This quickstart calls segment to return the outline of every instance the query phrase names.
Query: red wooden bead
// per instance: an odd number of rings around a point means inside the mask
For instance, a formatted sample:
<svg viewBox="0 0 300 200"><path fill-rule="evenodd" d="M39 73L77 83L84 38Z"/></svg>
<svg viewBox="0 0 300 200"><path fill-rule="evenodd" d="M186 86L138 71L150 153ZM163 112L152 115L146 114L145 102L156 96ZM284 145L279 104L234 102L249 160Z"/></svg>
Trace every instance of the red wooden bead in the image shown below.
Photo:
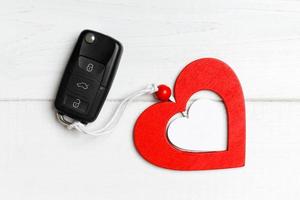
<svg viewBox="0 0 300 200"><path fill-rule="evenodd" d="M168 86L161 84L163 85L159 85L158 87L158 91L155 94L157 99L161 101L168 101L171 95L171 90Z"/></svg>

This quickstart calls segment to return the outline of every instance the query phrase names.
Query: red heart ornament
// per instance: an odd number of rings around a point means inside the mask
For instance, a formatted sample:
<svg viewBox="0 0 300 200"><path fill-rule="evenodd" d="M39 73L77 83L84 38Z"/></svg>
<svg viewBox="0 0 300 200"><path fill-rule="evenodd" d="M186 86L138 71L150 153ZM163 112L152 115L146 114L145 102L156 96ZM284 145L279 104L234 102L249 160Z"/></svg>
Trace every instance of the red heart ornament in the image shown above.
<svg viewBox="0 0 300 200"><path fill-rule="evenodd" d="M244 166L245 162L245 107L243 93L239 80L233 71L228 65L221 61L213 58L204 58L192 62L183 69L177 78L174 88L175 98L176 102L159 102L147 108L139 117L136 122L134 129L134 142L137 150L144 159L157 166L164 168L176 170L202 170L232 168ZM177 148L170 143L167 134L167 126L169 121L175 114L185 111L187 102L193 94L202 90L210 90L218 94L224 102L227 112L228 135L227 143L227 151L201 152L191 152L182 150Z"/></svg>

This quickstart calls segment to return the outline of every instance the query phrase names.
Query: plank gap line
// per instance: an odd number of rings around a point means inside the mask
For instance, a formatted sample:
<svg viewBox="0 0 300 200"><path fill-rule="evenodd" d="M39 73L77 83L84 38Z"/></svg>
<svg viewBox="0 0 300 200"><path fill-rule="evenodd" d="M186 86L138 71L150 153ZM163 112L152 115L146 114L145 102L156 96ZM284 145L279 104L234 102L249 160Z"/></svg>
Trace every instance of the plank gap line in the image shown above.
<svg viewBox="0 0 300 200"><path fill-rule="evenodd" d="M248 98L244 100L246 101L244 102L293 102L300 103L300 98L259 98ZM44 99L26 98L12 98L10 99L0 99L0 102L54 102L54 99ZM131 102L151 102L155 103L159 101L147 99L140 99L138 100L134 100ZM199 99L206 99L212 101L218 102L222 102L223 101L219 99L205 98L198 98L189 100L193 102ZM124 99L108 99L105 101L110 102L120 102Z"/></svg>

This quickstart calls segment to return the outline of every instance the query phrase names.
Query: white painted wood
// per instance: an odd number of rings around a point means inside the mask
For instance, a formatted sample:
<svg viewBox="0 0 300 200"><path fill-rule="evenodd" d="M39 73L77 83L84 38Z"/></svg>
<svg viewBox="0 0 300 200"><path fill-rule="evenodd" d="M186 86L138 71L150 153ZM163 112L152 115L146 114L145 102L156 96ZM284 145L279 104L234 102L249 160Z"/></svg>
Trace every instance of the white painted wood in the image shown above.
<svg viewBox="0 0 300 200"><path fill-rule="evenodd" d="M2 28L0 40L1 67L0 90L0 99L54 99L58 83L76 39L80 31L87 28L94 29L112 36L120 40L124 44L125 50L118 74L110 95L109 99L119 99L134 89L142 88L149 83L164 83L172 85L177 75L186 64L195 59L203 57L217 57L229 63L239 76L247 99L269 99L273 98L288 99L300 99L300 93L294 92L300 90L300 70L299 66L300 38L300 1L252 1L248 0L240 1L195 1L183 2L178 0L126 1L91 0L87 1L77 0L25 1L11 0L1 4L0 11L0 21Z"/></svg>
<svg viewBox="0 0 300 200"><path fill-rule="evenodd" d="M299 133L300 105L300 56L300 1L269 0L265 1L253 0L202 1L158 0L146 1L130 0L126 1L90 0L26 0L1 1L0 12L0 56L0 199L10 200L25 199L35 200L46 199L98 199L223 199L299 199L300 173L300 137ZM128 94L150 83L165 83L172 86L179 72L189 62L200 57L216 57L225 61L235 70L241 81L247 101L247 158L246 168L210 171L180 172L161 169L148 164L136 153L132 141L132 129L137 116L143 109L152 104L151 97L146 97L130 105L114 134L96 138L69 132L57 122L54 116L53 101L64 68L79 32L87 27L110 35L121 41L125 48L123 58L110 94L102 112L96 122L90 125L93 129L104 123L112 112L118 101ZM201 98L216 100L215 96L207 95ZM215 125L208 122L207 128Z"/></svg>
<svg viewBox="0 0 300 200"><path fill-rule="evenodd" d="M196 152L221 151L225 151L227 148L227 118L226 109L223 102L212 101L205 99L199 99L190 104L186 111L182 113L179 113L171 118L167 130L167 135L170 142L179 149L183 149L187 151ZM215 124L212 126L206 126L206 124Z"/></svg>
<svg viewBox="0 0 300 200"><path fill-rule="evenodd" d="M275 199L298 199L300 195L299 189L300 179L300 146L299 123L300 103L247 103L247 154L246 167L237 169L206 171L182 172L160 169L149 164L136 153L132 143L132 133L133 123L138 115L150 103L144 102L136 103L128 107L126 116L122 118L119 125L113 134L97 138L69 132L55 121L51 102L0 102L0 123L1 127L0 138L0 199L28 199L32 200L49 199L65 200L70 199L170 199L174 200L189 199ZM102 115L106 116L116 104L107 102ZM105 118L101 118L91 126L96 127ZM214 122L206 125L213 126ZM30 117L35 116L35 121Z"/></svg>

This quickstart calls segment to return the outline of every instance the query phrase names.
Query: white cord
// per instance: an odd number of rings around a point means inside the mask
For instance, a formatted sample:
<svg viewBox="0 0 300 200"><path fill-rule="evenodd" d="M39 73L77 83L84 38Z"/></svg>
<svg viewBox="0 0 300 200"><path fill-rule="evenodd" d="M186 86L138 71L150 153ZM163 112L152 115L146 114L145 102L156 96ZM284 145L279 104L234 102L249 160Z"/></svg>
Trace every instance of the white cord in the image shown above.
<svg viewBox="0 0 300 200"><path fill-rule="evenodd" d="M71 129L75 129L80 132L83 133L95 136L103 135L112 132L112 131L116 126L121 116L124 112L127 105L133 100L140 96L147 94L151 94L155 93L158 89L158 87L154 84L150 84L152 85L149 85L145 88L134 93L133 93L126 98L120 103L115 112L112 116L108 123L102 128L94 131L90 131L86 130L86 125L82 124L81 122L77 121L72 122L70 125L67 125L67 128L71 130Z"/></svg>

